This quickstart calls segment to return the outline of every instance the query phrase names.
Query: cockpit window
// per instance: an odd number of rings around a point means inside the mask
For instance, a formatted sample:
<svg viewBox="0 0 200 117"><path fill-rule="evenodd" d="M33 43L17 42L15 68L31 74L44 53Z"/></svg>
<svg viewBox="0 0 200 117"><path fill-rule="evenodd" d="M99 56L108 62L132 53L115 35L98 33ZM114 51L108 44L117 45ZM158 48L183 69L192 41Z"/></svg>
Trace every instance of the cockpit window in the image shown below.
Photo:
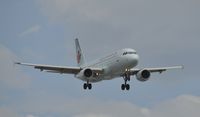
<svg viewBox="0 0 200 117"><path fill-rule="evenodd" d="M136 54L136 52L124 52L123 55L132 54Z"/></svg>

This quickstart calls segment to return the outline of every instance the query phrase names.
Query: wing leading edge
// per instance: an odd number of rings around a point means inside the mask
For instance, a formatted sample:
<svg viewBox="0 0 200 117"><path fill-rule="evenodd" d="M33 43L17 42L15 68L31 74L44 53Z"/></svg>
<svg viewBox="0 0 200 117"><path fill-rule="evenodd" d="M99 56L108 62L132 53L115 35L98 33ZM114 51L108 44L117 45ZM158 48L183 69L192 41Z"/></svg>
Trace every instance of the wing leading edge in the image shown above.
<svg viewBox="0 0 200 117"><path fill-rule="evenodd" d="M183 66L174 66L170 67L164 67L150 68L145 68L143 69L147 70L152 73L156 72L161 73L168 70L175 69L182 69L185 67ZM133 75L134 75L138 73L141 69L131 69L130 71L132 76Z"/></svg>
<svg viewBox="0 0 200 117"><path fill-rule="evenodd" d="M34 67L36 69L40 69L38 70L54 73L59 73L64 74L62 73L69 74L77 74L84 68L78 67L72 67L62 66L46 65L42 64L38 64L24 63L16 62L15 64L21 65L30 66ZM90 69L97 73L102 73L103 71L103 69L96 68L92 68Z"/></svg>

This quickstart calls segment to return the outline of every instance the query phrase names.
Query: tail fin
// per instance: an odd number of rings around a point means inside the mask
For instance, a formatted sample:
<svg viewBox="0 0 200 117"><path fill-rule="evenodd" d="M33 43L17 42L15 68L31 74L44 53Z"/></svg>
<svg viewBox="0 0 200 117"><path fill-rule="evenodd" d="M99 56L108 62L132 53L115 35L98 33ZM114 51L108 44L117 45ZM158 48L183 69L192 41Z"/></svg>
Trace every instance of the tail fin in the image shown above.
<svg viewBox="0 0 200 117"><path fill-rule="evenodd" d="M78 66L81 67L84 63L84 57L82 51L80 47L78 38L75 39L76 53L76 57Z"/></svg>

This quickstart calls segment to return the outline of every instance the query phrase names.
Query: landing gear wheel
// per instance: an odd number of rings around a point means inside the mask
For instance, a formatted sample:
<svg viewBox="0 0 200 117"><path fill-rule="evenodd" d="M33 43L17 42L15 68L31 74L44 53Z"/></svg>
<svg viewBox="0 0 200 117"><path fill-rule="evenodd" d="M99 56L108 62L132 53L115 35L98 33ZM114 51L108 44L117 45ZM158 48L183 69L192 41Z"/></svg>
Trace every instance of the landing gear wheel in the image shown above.
<svg viewBox="0 0 200 117"><path fill-rule="evenodd" d="M126 86L126 90L129 90L130 89L130 85L128 84L124 85Z"/></svg>
<svg viewBox="0 0 200 117"><path fill-rule="evenodd" d="M121 86L121 90L126 90L124 89L129 90L130 89L130 85L128 84L122 84Z"/></svg>
<svg viewBox="0 0 200 117"><path fill-rule="evenodd" d="M88 89L91 90L92 88L92 84L88 84Z"/></svg>
<svg viewBox="0 0 200 117"><path fill-rule="evenodd" d="M86 90L88 88L90 91L92 88L92 84L88 83L84 83L83 85L83 89Z"/></svg>
<svg viewBox="0 0 200 117"><path fill-rule="evenodd" d="M125 84L122 84L121 86L121 90L125 90Z"/></svg>
<svg viewBox="0 0 200 117"><path fill-rule="evenodd" d="M85 82L83 85L83 89L86 90L87 88L87 84Z"/></svg>

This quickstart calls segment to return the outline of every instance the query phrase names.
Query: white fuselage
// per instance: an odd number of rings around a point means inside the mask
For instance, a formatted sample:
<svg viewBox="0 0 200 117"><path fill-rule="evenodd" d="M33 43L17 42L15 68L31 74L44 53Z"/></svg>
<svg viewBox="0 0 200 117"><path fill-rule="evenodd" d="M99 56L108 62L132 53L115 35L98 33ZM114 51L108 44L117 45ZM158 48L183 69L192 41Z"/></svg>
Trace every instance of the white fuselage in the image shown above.
<svg viewBox="0 0 200 117"><path fill-rule="evenodd" d="M82 77L76 77L84 81L96 82L104 80L109 80L120 76L124 73L126 69L130 69L134 67L138 64L139 58L135 50L128 48L127 48L115 52L103 58L102 58L90 63L83 66L82 65L83 70L85 68L102 68L104 70L103 74L98 75L100 76L88 78Z"/></svg>

